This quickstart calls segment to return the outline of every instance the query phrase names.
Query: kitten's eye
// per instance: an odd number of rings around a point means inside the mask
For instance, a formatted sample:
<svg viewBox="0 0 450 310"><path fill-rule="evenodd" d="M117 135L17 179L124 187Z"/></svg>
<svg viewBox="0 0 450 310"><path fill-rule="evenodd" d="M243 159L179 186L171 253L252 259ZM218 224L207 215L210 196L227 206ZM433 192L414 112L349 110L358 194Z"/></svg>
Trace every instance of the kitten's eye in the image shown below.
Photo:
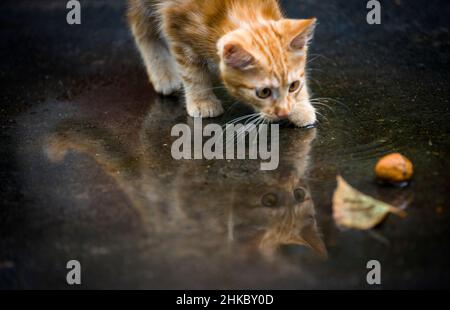
<svg viewBox="0 0 450 310"><path fill-rule="evenodd" d="M276 194L272 193L271 193L264 195L262 198L262 205L266 207L272 208L277 207L278 202L278 198Z"/></svg>
<svg viewBox="0 0 450 310"><path fill-rule="evenodd" d="M269 98L272 94L272 90L271 89L266 87L267 88L258 89L256 92L257 97L262 98L260 99L265 99Z"/></svg>
<svg viewBox="0 0 450 310"><path fill-rule="evenodd" d="M293 193L294 193L294 198L295 198L297 202L304 202L304 201L306 197L306 191L302 188L296 188Z"/></svg>
<svg viewBox="0 0 450 310"><path fill-rule="evenodd" d="M296 81L292 83L291 84L289 88L289 92L294 92L298 90L300 86L300 81Z"/></svg>

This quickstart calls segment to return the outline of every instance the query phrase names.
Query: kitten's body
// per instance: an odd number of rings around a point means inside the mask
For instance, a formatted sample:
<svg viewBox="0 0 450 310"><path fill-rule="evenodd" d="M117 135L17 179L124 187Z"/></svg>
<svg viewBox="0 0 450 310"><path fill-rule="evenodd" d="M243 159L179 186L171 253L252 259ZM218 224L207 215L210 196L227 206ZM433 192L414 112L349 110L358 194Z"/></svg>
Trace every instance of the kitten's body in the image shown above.
<svg viewBox="0 0 450 310"><path fill-rule="evenodd" d="M272 120L286 117L299 126L305 126L314 123L316 119L314 109L310 103L304 70L306 62L308 42L311 38L315 20L296 20L284 19L276 0L129 0L129 20L135 39L145 63L150 80L157 92L167 95L179 90L184 86L188 115L195 117L214 117L220 115L223 111L222 105L213 92L208 62L217 65L223 83L230 93L260 111L262 117Z"/></svg>

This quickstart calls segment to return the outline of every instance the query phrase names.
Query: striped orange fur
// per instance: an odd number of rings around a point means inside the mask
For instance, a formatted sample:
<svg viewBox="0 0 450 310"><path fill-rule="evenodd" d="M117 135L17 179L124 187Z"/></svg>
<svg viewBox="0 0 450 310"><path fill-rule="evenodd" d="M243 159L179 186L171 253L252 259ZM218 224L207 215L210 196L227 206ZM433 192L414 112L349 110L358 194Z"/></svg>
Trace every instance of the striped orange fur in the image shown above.
<svg viewBox="0 0 450 310"><path fill-rule="evenodd" d="M315 111L310 102L305 70L308 48L316 22L315 18L297 20L284 18L277 0L129 0L128 17L132 31L145 63L150 80L157 91L163 94L169 94L184 88L188 115L195 117L214 117L220 115L223 111L222 105L213 92L211 80L211 63L217 67L221 80L231 95L253 107L265 118L271 120L287 118L300 127L312 124L316 121Z"/></svg>

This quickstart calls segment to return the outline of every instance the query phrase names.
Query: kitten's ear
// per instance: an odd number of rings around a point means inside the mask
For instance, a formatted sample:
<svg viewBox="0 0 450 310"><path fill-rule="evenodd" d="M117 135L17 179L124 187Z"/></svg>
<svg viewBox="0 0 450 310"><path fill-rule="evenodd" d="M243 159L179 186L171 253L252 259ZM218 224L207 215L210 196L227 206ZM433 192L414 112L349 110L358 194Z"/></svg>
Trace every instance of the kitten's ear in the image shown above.
<svg viewBox="0 0 450 310"><path fill-rule="evenodd" d="M232 68L240 70L247 70L253 67L255 63L255 60L253 56L243 48L240 44L236 43L228 43L223 46L222 54L223 60L226 65Z"/></svg>
<svg viewBox="0 0 450 310"><path fill-rule="evenodd" d="M321 257L321 258L326 259L328 255L326 247L324 241L323 241L316 225L317 224L312 224L302 228L301 232L301 236L302 240L308 244L315 252L317 254Z"/></svg>
<svg viewBox="0 0 450 310"><path fill-rule="evenodd" d="M282 33L284 33L288 40L289 46L292 50L299 50L303 48L308 45L311 40L312 40L316 24L316 18L312 18L310 19L300 19L302 20L286 19L281 21Z"/></svg>

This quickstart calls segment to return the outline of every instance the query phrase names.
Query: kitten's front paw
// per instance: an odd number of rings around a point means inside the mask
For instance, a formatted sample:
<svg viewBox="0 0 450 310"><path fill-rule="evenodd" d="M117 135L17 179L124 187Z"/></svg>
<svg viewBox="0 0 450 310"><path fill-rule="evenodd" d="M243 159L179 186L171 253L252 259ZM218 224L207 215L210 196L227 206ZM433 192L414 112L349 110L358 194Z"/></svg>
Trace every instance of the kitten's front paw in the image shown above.
<svg viewBox="0 0 450 310"><path fill-rule="evenodd" d="M180 90L183 86L181 79L178 75L173 69L169 70L164 68L157 70L150 75L150 82L152 83L153 87L157 93L165 96L170 95Z"/></svg>
<svg viewBox="0 0 450 310"><path fill-rule="evenodd" d="M289 121L298 127L304 127L311 126L315 124L317 120L315 110L313 106L308 102L306 102L300 105L299 103L296 107L295 106L289 117Z"/></svg>
<svg viewBox="0 0 450 310"><path fill-rule="evenodd" d="M176 75L166 74L154 79L151 79L151 82L156 92L163 95L170 95L182 89L182 83L181 79Z"/></svg>
<svg viewBox="0 0 450 310"><path fill-rule="evenodd" d="M214 97L210 99L196 100L189 101L188 99L187 106L187 111L190 117L200 117L205 118L216 117L223 114L224 110L220 101Z"/></svg>

